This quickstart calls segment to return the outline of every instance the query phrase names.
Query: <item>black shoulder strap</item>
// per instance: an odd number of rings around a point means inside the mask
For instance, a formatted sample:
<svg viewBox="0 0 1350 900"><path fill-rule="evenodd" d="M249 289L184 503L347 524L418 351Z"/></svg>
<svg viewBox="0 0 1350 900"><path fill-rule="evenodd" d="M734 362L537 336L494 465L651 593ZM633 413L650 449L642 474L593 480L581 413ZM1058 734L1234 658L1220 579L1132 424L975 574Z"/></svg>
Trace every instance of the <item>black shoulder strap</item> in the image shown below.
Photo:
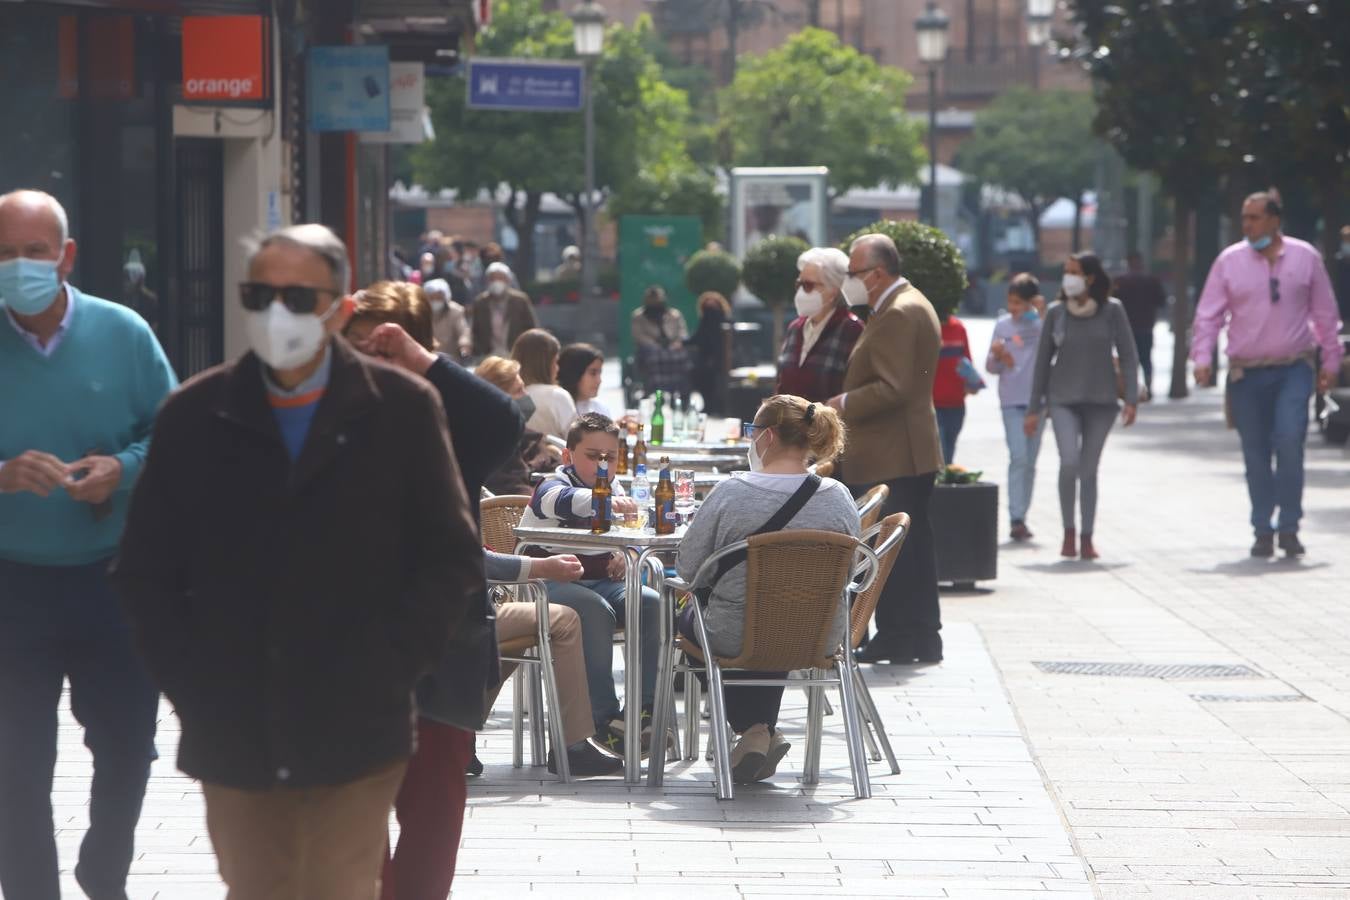
<svg viewBox="0 0 1350 900"><path fill-rule="evenodd" d="M802 509L820 487L822 480L816 473L808 473L803 482L788 500L764 525L752 532L749 536L781 531ZM700 588L695 592L701 602L706 603L714 587L721 578L735 566L745 562L748 557L748 551L743 549L727 555L721 559L708 585Z"/></svg>

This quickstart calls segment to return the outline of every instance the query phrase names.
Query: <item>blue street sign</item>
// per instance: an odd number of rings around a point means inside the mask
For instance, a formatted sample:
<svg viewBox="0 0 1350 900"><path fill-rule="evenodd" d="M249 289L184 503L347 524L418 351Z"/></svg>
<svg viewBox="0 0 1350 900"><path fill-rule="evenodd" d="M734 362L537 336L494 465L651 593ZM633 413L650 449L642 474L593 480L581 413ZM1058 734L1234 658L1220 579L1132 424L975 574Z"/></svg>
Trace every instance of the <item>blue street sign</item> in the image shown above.
<svg viewBox="0 0 1350 900"><path fill-rule="evenodd" d="M468 107L474 109L493 109L550 112L574 112L582 109L584 93L584 70L581 62L475 58L468 61Z"/></svg>
<svg viewBox="0 0 1350 900"><path fill-rule="evenodd" d="M372 46L318 46L310 48L308 63L308 90L309 128L314 131L390 131L389 68L388 47L383 45Z"/></svg>

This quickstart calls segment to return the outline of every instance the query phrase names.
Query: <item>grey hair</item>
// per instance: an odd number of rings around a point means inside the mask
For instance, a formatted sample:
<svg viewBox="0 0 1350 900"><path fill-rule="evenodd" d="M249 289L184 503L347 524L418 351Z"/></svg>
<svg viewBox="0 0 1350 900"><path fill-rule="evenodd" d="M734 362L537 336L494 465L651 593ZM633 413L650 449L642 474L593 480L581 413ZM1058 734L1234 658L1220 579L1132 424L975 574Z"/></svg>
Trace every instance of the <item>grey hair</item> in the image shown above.
<svg viewBox="0 0 1350 900"><path fill-rule="evenodd" d="M10 200L18 201L39 202L48 207L57 221L61 248L69 240L70 234L68 215L61 203L52 195L44 191L33 189L19 189L0 195L0 208Z"/></svg>
<svg viewBox="0 0 1350 900"><path fill-rule="evenodd" d="M819 267L824 285L835 290L840 288L847 276L849 260L847 255L837 248L827 247L813 247L802 253L797 260L797 267L800 273L809 265L815 265Z"/></svg>
<svg viewBox="0 0 1350 900"><path fill-rule="evenodd" d="M901 260L899 252L892 238L887 235L879 233L874 233L861 236L851 244L851 250L861 247L866 249L871 261L882 268L889 274L897 277L901 275Z"/></svg>
<svg viewBox="0 0 1350 900"><path fill-rule="evenodd" d="M348 292L351 281L351 266L345 243L330 229L322 224L306 223L283 227L267 234L259 240L250 241L247 265L251 267L254 260L261 251L274 244L280 243L310 251L322 259L328 266L334 277L335 287L340 296Z"/></svg>

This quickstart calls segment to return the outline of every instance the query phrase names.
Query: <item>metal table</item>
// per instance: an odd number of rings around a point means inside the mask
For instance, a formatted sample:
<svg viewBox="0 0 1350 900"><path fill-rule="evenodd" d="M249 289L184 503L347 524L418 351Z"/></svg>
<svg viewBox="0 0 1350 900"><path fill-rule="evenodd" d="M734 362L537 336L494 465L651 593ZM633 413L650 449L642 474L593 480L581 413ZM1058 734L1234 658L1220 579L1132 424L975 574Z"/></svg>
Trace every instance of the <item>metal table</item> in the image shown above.
<svg viewBox="0 0 1350 900"><path fill-rule="evenodd" d="M638 784L641 780L641 604L642 572L648 560L656 553L677 550L684 534L683 527L671 535L657 535L651 530L634 531L616 528L605 534L596 535L584 530L558 527L533 527L519 526L513 529L518 542L517 553L525 545L536 545L559 551L590 554L619 551L624 553L628 562L625 580L624 679L625 733L625 783ZM663 765L665 758L665 739L653 735L652 755ZM672 623L663 620L660 624L663 639L669 640ZM662 585L654 583L653 588L660 591Z"/></svg>
<svg viewBox="0 0 1350 900"><path fill-rule="evenodd" d="M674 440L665 442L659 445L648 445L649 457L653 449L658 448L663 451L670 451L674 453L690 453L707 455L734 454L743 458L748 451L749 443L745 441L728 442L724 441L696 441Z"/></svg>
<svg viewBox="0 0 1350 900"><path fill-rule="evenodd" d="M672 450L668 445L647 445L647 463L649 473L656 474L662 457L669 457L672 468L682 468L691 469L716 467L723 470L738 469L748 469L748 462L746 454L733 452L721 453L695 452L680 452Z"/></svg>

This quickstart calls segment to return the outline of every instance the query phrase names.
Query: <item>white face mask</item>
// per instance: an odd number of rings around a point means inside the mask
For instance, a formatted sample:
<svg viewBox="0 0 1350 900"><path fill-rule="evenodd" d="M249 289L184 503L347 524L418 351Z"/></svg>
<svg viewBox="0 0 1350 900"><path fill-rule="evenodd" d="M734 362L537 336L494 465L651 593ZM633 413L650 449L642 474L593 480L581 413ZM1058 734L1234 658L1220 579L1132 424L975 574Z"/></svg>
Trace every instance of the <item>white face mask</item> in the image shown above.
<svg viewBox="0 0 1350 900"><path fill-rule="evenodd" d="M870 305L870 299L868 295L868 290L862 278L855 276L849 276L845 281L842 288L842 292L849 306L859 306Z"/></svg>
<svg viewBox="0 0 1350 900"><path fill-rule="evenodd" d="M504 281L495 280L489 283L488 288L489 292L495 296L499 296L505 293L507 289L507 285Z"/></svg>
<svg viewBox="0 0 1350 900"><path fill-rule="evenodd" d="M429 302L433 313L439 314L445 311L447 307L446 301L439 299L434 299Z"/></svg>
<svg viewBox="0 0 1350 900"><path fill-rule="evenodd" d="M1062 279L1062 286L1067 296L1073 298L1079 297L1086 293L1087 289L1087 282L1083 276L1074 274L1065 274Z"/></svg>
<svg viewBox="0 0 1350 900"><path fill-rule="evenodd" d="M748 461L751 472L761 472L763 468L763 459L758 447L758 440L759 436L767 431L763 429L757 431L756 436L751 442L748 451Z"/></svg>
<svg viewBox="0 0 1350 900"><path fill-rule="evenodd" d="M823 295L818 291L808 292L799 288L796 293L794 299L795 308L799 316L813 317L820 313L823 307Z"/></svg>
<svg viewBox="0 0 1350 900"><path fill-rule="evenodd" d="M320 349L327 335L324 324L340 306L341 302L335 302L324 315L292 313L283 303L274 301L264 311L246 311L245 316L246 333L249 345L256 355L270 368L283 371L298 368L313 359Z"/></svg>

